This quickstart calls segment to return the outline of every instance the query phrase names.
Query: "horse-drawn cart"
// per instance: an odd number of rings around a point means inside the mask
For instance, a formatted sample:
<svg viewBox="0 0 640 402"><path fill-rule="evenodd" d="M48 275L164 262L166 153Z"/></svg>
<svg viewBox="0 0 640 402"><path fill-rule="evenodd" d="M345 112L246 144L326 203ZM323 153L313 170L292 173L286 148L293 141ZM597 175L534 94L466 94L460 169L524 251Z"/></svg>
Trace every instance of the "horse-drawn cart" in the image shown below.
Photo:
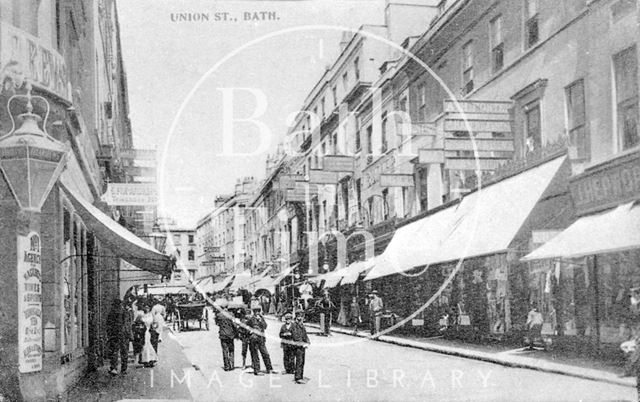
<svg viewBox="0 0 640 402"><path fill-rule="evenodd" d="M209 311L205 302L195 302L197 303L180 304L176 305L173 315L173 329L179 331L189 329L189 320L197 321L199 325L199 329L202 329L204 323L205 330L209 330Z"/></svg>

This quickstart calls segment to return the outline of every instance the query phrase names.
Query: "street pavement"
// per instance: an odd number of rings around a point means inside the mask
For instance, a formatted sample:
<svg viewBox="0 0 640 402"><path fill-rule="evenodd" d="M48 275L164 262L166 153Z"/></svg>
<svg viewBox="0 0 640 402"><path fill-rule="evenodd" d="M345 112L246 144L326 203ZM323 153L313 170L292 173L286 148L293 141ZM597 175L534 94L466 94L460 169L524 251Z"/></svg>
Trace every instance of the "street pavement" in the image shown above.
<svg viewBox="0 0 640 402"><path fill-rule="evenodd" d="M587 401L638 400L634 387L510 366L429 351L335 333L329 338L317 335L317 329L309 327L311 346L307 351L305 373L309 380L307 384L295 384L291 375L273 374L257 377L249 370L241 370L240 341L236 342L236 371L223 372L220 344L217 335L217 327L213 324L210 331L192 331L175 334L175 340L181 344L184 353L192 366L186 370L182 368L172 376L187 383L193 398L200 401L334 401L460 401L464 400L493 401ZM268 319L267 344L276 371L283 371L282 353L277 336L281 322Z"/></svg>

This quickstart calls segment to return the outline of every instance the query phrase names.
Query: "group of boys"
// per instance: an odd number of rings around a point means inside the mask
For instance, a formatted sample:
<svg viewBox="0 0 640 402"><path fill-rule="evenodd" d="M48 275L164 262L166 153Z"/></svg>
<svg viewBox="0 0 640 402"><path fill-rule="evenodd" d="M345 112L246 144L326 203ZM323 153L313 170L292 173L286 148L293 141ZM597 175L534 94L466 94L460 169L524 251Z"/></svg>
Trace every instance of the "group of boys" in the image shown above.
<svg viewBox="0 0 640 402"><path fill-rule="evenodd" d="M251 355L253 374L257 376L264 375L260 370L260 357L262 357L267 373L276 373L273 368L265 340L265 332L267 324L259 307L248 310L239 310L236 315L232 314L225 303L221 303L215 319L219 329L219 337L221 342L224 371L231 371L235 369L234 340L238 337L242 342L242 349L243 369L245 368L247 348ZM304 372L305 349L310 342L303 323L304 316L301 312L296 315L296 321L292 322L293 317L290 313L284 314L285 322L280 331L281 344L284 354L284 365L286 374L294 374L294 382L299 383L305 383Z"/></svg>

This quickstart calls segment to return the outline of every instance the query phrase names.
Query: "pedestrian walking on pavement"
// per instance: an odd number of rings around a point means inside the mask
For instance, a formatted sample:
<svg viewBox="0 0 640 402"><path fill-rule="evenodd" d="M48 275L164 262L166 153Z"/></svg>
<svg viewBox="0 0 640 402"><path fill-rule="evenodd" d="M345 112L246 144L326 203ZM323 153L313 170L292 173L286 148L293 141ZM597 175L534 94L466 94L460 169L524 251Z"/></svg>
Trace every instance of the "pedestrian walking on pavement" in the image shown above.
<svg viewBox="0 0 640 402"><path fill-rule="evenodd" d="M350 305L349 318L350 322L353 327L354 331L354 335L357 334L358 326L362 321L361 317L360 306L358 302L356 297L354 296Z"/></svg>
<svg viewBox="0 0 640 402"><path fill-rule="evenodd" d="M261 309L259 307L252 310L252 314L247 323L251 331L249 339L249 346L254 374L255 375L263 375L260 371L260 354L267 370L268 373L275 373L272 366L269 354L266 347L265 337L264 333L267 327L266 321L265 320L261 313Z"/></svg>
<svg viewBox="0 0 640 402"><path fill-rule="evenodd" d="M219 328L219 338L221 343L224 371L233 371L235 363L234 348L234 340L236 336L236 327L233 319L227 309L227 305L222 303L221 309L216 315L215 321Z"/></svg>
<svg viewBox="0 0 640 402"><path fill-rule="evenodd" d="M118 374L117 368L118 358L120 358L120 374L126 374L128 363L129 342L131 338L132 322L129 310L122 304L121 300L117 298L113 300L111 308L107 318L107 327L108 347L110 362L110 374L114 375Z"/></svg>
<svg viewBox="0 0 640 402"><path fill-rule="evenodd" d="M299 384L304 384L308 379L304 375L304 369L306 348L309 346L310 342L304 324L304 315L302 312L296 313L296 321L291 325L292 351L294 363L294 381Z"/></svg>
<svg viewBox="0 0 640 402"><path fill-rule="evenodd" d="M151 341L152 334L154 322L153 315L151 314L149 305L145 302L143 309L144 313L140 318L145 327L144 337L144 341L141 352L140 362L146 367L152 367L156 364L158 359L156 351Z"/></svg>
<svg viewBox="0 0 640 402"><path fill-rule="evenodd" d="M329 292L325 290L323 297L318 303L318 306L323 318L323 336L330 336L331 334L330 329L332 321L332 313L336 306L330 299Z"/></svg>
<svg viewBox="0 0 640 402"><path fill-rule="evenodd" d="M537 340L542 341L541 335L541 331L543 323L543 316L539 311L536 303L532 303L532 307L528 314L526 325L528 329L528 349L534 349L534 344Z"/></svg>
<svg viewBox="0 0 640 402"><path fill-rule="evenodd" d="M379 322L384 306L382 299L378 295L376 290L373 290L369 297L369 311L370 327L371 335L377 335L380 331L380 326Z"/></svg>
<svg viewBox="0 0 640 402"><path fill-rule="evenodd" d="M284 373L287 374L293 374L294 372L295 361L294 354L294 346L292 343L292 329L293 323L292 321L293 317L291 313L286 313L284 316L285 323L281 327L279 335L282 340L281 342L281 346L283 350L283 362L285 370Z"/></svg>
<svg viewBox="0 0 640 402"><path fill-rule="evenodd" d="M144 305L145 305L143 300L136 300L132 307L136 307L133 311L133 316L132 333L133 337L132 340L134 357L134 361L136 361L140 364L142 364L141 357L142 350L144 345L144 338L146 330L146 326L142 320L144 313Z"/></svg>

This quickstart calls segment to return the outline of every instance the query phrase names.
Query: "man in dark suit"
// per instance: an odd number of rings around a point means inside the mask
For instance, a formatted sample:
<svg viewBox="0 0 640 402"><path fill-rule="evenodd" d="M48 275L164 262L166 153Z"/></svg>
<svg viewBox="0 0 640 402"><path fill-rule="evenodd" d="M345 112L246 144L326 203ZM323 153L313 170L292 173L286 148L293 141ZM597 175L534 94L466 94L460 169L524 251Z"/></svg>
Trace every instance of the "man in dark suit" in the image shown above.
<svg viewBox="0 0 640 402"><path fill-rule="evenodd" d="M304 321L304 315L301 311L296 314L296 320L291 327L291 333L292 349L295 369L294 376L294 381L299 384L304 384L307 380L304 376L305 352L310 343L303 321Z"/></svg>
<svg viewBox="0 0 640 402"><path fill-rule="evenodd" d="M272 366L269 353L266 348L265 336L264 333L267 327L266 322L262 316L260 307L252 310L252 315L247 322L247 326L251 328L251 333L249 337L249 346L254 374L255 375L263 375L260 371L260 354L267 370L268 373L275 373Z"/></svg>
<svg viewBox="0 0 640 402"><path fill-rule="evenodd" d="M292 341L292 329L293 325L292 318L293 318L291 313L286 313L284 316L285 323L281 327L279 336L282 339L281 346L283 350L283 361L285 370L285 374L294 374L294 357Z"/></svg>
<svg viewBox="0 0 640 402"><path fill-rule="evenodd" d="M219 327L219 336L222 348L223 362L225 371L230 371L234 369L235 360L234 357L234 340L236 336L236 327L230 314L227 310L227 305L222 305L220 310L216 315L216 323Z"/></svg>

